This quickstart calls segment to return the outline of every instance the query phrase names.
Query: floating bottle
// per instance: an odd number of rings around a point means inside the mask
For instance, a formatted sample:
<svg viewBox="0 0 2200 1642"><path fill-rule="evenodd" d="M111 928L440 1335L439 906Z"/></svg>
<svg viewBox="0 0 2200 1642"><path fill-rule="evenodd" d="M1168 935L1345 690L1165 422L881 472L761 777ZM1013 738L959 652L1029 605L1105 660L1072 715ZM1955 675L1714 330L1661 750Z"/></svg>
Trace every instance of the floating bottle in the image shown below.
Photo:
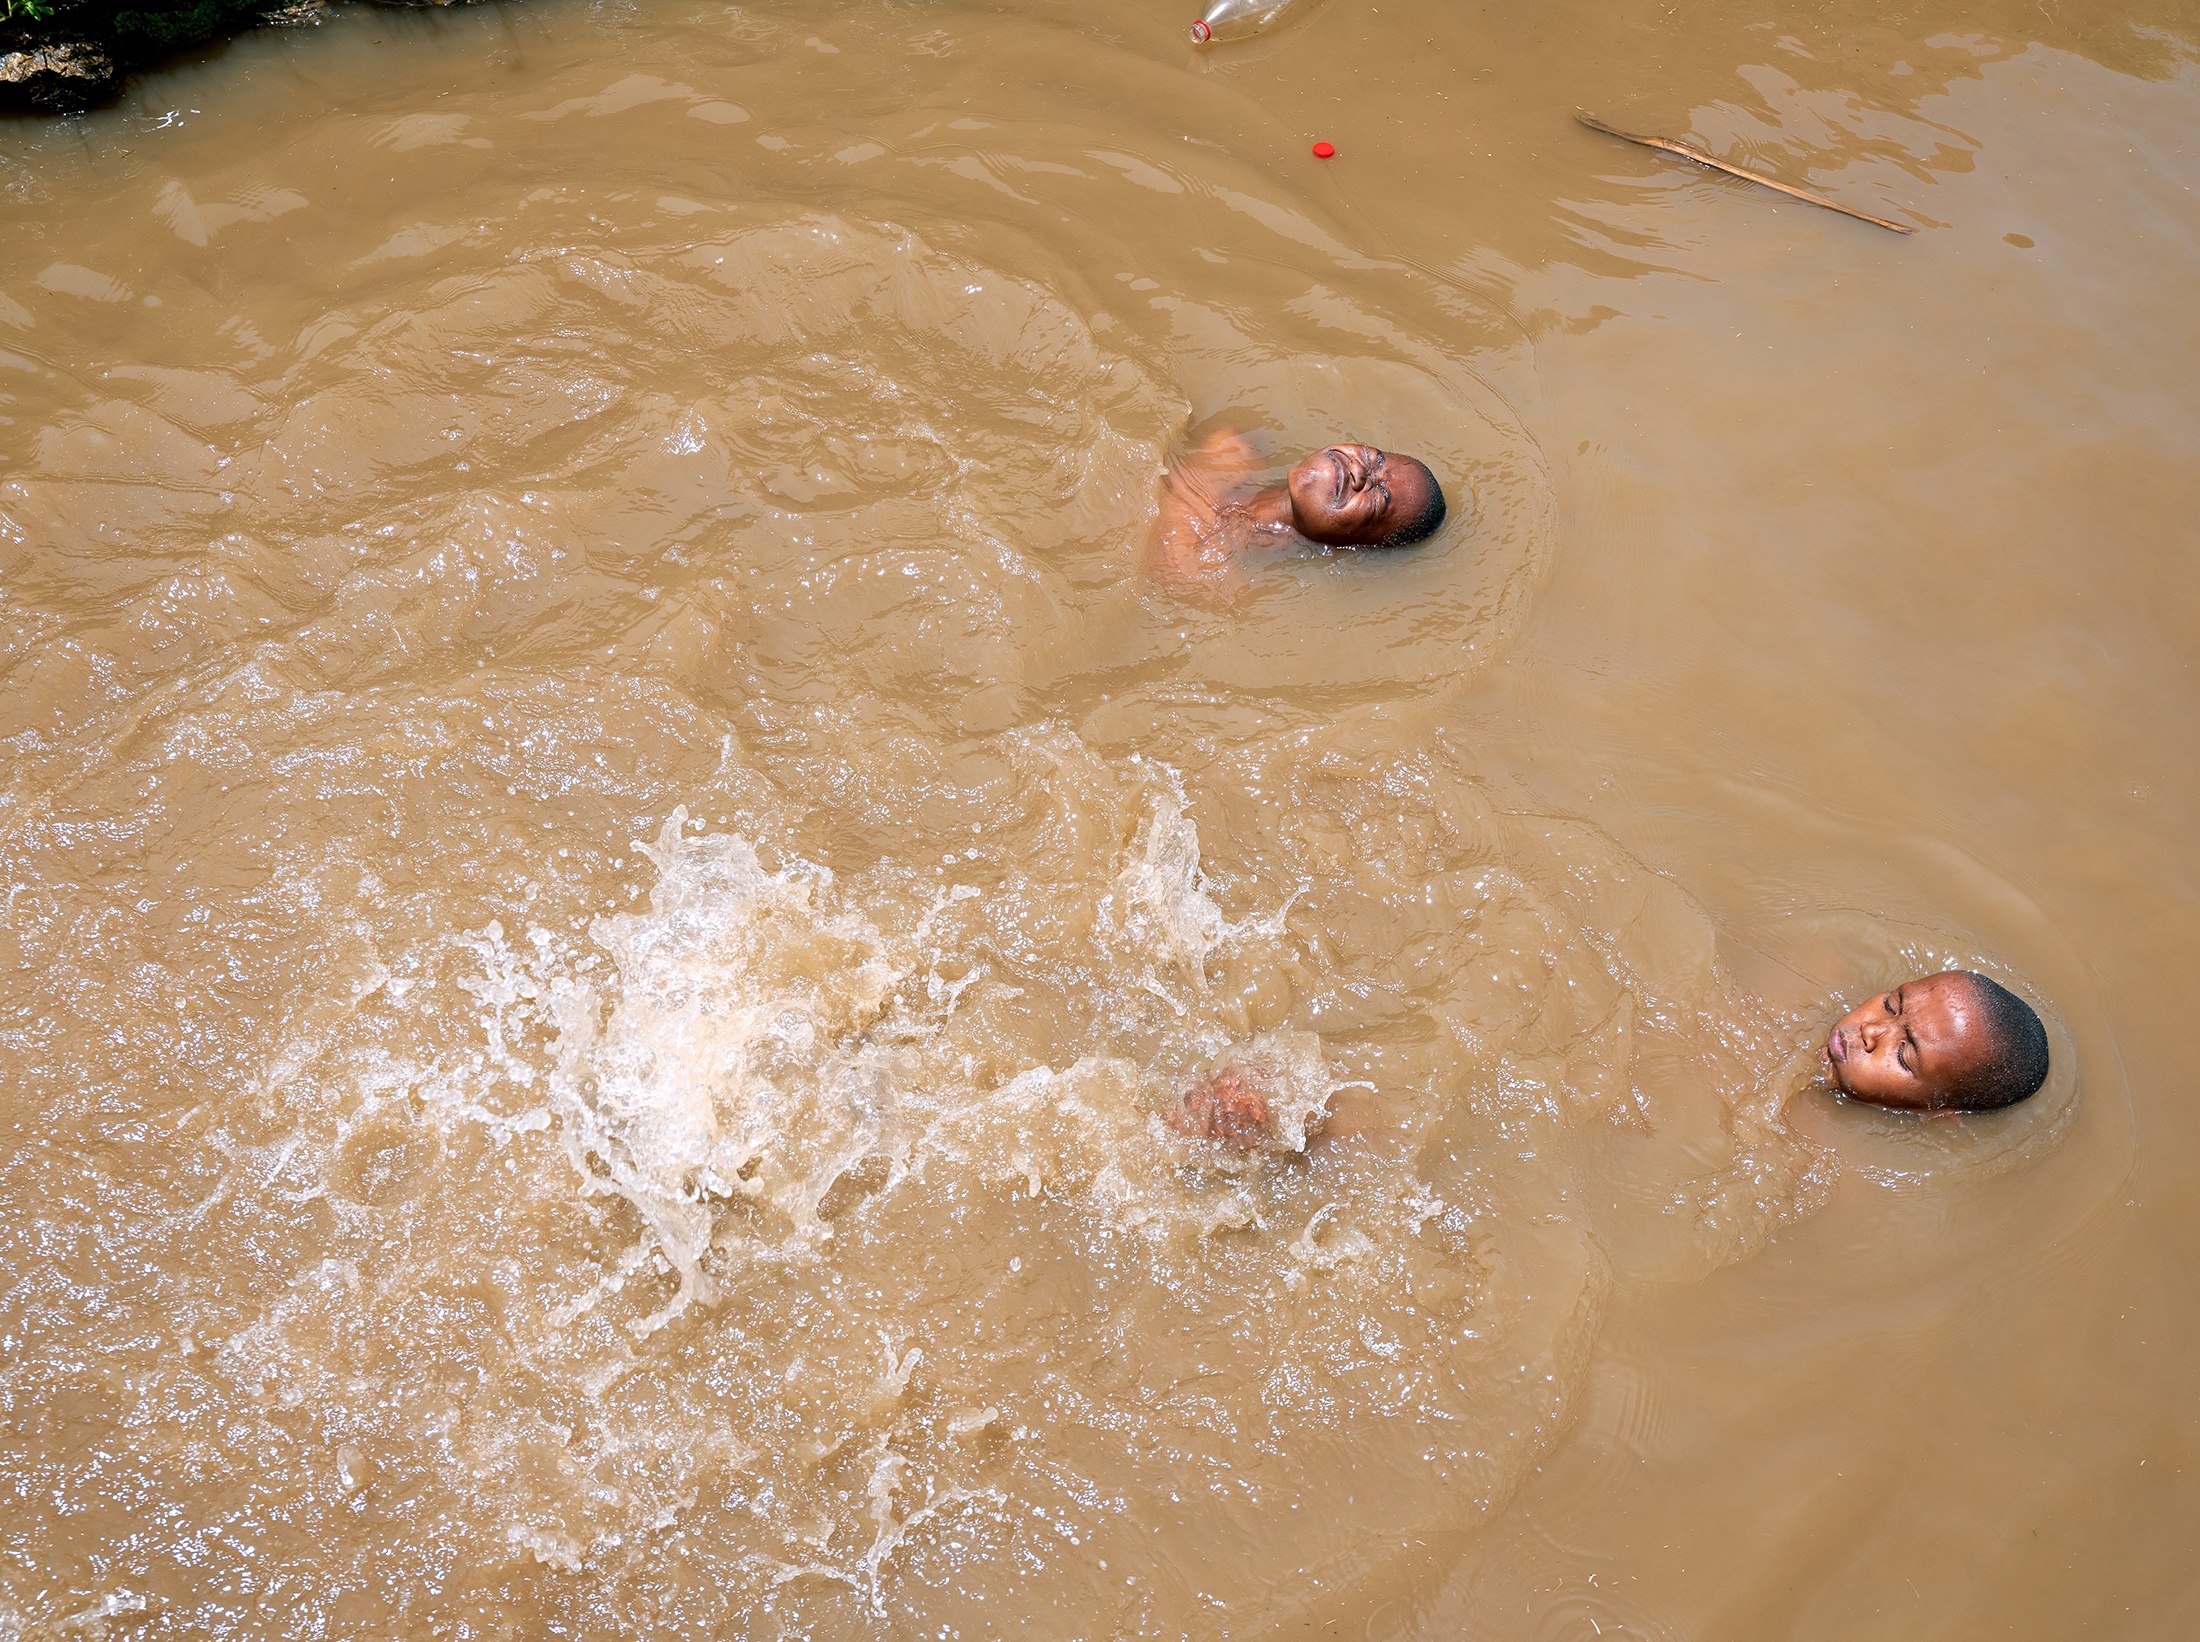
<svg viewBox="0 0 2200 1642"><path fill-rule="evenodd" d="M1247 36L1265 29L1293 4L1295 0L1213 0L1202 18L1191 25L1190 36L1194 44L1205 44L1217 39Z"/></svg>

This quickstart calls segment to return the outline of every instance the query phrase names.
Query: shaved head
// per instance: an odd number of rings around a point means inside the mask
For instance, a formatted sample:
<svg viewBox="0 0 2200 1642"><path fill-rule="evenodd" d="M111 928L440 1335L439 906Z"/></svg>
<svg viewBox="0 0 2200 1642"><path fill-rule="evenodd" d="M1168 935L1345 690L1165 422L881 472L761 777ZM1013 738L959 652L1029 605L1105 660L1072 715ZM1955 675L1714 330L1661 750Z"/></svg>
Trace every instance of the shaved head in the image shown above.
<svg viewBox="0 0 2200 1642"><path fill-rule="evenodd" d="M1849 1098L1894 1109L1922 1112L1978 1112L2003 1108L2028 1098L2044 1085L2049 1067L2048 1038L2037 1013L2023 1000L1986 976L1967 971L1945 971L1900 985L1869 1000L1842 1018L1821 1049L1821 1064L1829 1081Z"/></svg>

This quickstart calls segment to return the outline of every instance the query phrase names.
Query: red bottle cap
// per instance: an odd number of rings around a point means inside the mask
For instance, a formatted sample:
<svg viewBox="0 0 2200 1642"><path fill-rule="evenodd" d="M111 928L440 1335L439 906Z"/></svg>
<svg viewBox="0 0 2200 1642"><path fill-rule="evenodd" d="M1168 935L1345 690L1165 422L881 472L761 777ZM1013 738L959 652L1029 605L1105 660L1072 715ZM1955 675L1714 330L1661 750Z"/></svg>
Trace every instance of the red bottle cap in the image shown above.
<svg viewBox="0 0 2200 1642"><path fill-rule="evenodd" d="M1325 159L1333 157L1336 152L1335 147L1327 141L1317 141L1312 148L1312 152L1315 157Z"/></svg>
<svg viewBox="0 0 2200 1642"><path fill-rule="evenodd" d="M1193 22L1190 32L1194 43L1205 43L1212 38L1211 27L1203 20Z"/></svg>

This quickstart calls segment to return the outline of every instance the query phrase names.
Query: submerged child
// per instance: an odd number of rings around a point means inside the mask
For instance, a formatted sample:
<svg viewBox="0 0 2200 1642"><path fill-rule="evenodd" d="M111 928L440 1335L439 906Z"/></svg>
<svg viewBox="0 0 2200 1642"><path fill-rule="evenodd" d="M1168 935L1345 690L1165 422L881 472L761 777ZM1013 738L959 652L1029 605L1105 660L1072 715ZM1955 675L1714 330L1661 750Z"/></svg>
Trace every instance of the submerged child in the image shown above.
<svg viewBox="0 0 2200 1642"><path fill-rule="evenodd" d="M1303 459L1289 471L1285 483L1242 496L1230 494L1259 464L1246 437L1225 429L1206 438L1164 476L1158 521L1149 542L1149 568L1157 577L1182 583L1211 578L1251 546L1301 539L1329 547L1397 547L1423 540L1441 526L1447 510L1443 492L1429 469L1415 458L1356 444L1334 444Z"/></svg>
<svg viewBox="0 0 2200 1642"><path fill-rule="evenodd" d="M1989 978L1970 971L1943 971L1877 995L1843 1017L1820 1048L1821 1068L1828 1082L1847 1098L1882 1107L1936 1115L1997 1110L2027 1099L2044 1085L2049 1069L2049 1045L2044 1025L2029 1004Z"/></svg>
<svg viewBox="0 0 2200 1642"><path fill-rule="evenodd" d="M1251 1069L1233 1066L1214 1071L1193 1083L1164 1117L1164 1124L1182 1136L1251 1149L1269 1138L1273 1118L1271 1094L1264 1079Z"/></svg>
<svg viewBox="0 0 2200 1642"><path fill-rule="evenodd" d="M1850 1100L1933 1116L1993 1111L2019 1103L2039 1091L2049 1072L2049 1044L2044 1025L2028 1003L1989 978L1970 971L1946 971L1907 982L1866 1001L1836 1024L1820 1050L1821 1069L1831 1086ZM1163 1120L1179 1135L1248 1150L1266 1140L1271 1120L1270 1095L1256 1071L1234 1066L1209 1074L1188 1088Z"/></svg>

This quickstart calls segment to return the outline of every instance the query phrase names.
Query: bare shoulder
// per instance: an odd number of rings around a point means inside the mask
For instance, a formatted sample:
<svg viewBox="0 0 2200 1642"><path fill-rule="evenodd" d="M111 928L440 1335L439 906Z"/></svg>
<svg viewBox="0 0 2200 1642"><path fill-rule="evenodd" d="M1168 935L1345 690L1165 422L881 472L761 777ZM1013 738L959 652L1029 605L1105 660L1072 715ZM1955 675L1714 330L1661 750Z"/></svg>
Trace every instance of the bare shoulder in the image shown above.
<svg viewBox="0 0 2200 1642"><path fill-rule="evenodd" d="M1208 433L1166 468L1162 479L1156 523L1148 545L1148 572L1165 581L1187 583L1209 580L1231 557L1222 512L1232 489L1259 466L1259 458L1251 440L1239 430L1226 427Z"/></svg>
<svg viewBox="0 0 2200 1642"><path fill-rule="evenodd" d="M1235 428L1223 427L1206 434L1193 448L1188 459L1218 471L1231 470L1238 474L1251 471L1259 462L1250 437Z"/></svg>

